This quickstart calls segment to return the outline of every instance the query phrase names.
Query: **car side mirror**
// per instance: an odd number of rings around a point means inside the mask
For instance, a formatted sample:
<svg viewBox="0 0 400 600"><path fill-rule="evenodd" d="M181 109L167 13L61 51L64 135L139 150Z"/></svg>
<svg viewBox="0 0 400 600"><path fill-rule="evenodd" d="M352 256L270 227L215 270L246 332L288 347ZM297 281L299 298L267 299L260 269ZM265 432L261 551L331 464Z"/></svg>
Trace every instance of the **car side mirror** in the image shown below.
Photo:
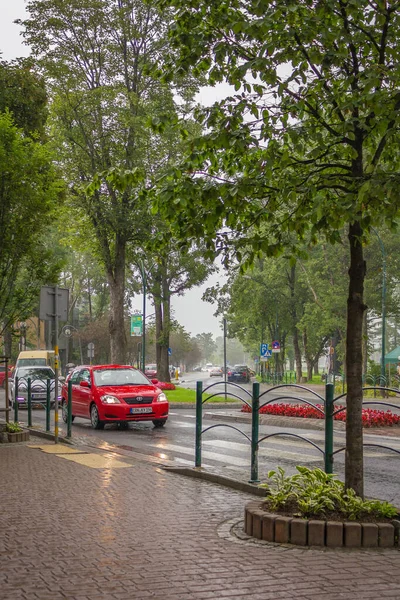
<svg viewBox="0 0 400 600"><path fill-rule="evenodd" d="M155 378L150 380L152 381L151 382L155 385L157 385L159 382L159 380Z"/></svg>
<svg viewBox="0 0 400 600"><path fill-rule="evenodd" d="M83 379L80 383L80 386L87 388L90 388L90 383L88 381L84 380Z"/></svg>

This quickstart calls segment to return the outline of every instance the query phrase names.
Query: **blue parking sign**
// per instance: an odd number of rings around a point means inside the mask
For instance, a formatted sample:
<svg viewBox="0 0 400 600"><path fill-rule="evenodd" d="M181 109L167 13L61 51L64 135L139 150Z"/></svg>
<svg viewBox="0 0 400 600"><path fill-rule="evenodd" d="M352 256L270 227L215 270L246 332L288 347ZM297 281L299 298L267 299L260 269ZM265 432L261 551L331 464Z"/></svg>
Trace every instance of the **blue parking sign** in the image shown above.
<svg viewBox="0 0 400 600"><path fill-rule="evenodd" d="M263 357L267 356L268 355L268 351L269 347L267 343L262 343L260 346L260 356Z"/></svg>

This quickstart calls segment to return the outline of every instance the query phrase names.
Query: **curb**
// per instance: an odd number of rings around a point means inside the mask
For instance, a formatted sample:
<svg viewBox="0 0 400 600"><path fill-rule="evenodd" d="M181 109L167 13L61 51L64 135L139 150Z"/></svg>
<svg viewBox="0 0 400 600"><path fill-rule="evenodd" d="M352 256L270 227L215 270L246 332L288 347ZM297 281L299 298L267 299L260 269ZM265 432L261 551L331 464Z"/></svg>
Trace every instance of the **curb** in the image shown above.
<svg viewBox="0 0 400 600"><path fill-rule="evenodd" d="M325 426L325 421L322 419L312 419L296 417L283 417L272 415L264 415L260 415L260 425L277 426L284 426L295 429L324 430ZM251 414L247 415L242 414L238 415L232 414L222 414L204 413L205 416L210 419L222 419L226 421L230 421L251 424ZM338 421L334 423L334 429L338 431L345 431L345 423Z"/></svg>
<svg viewBox="0 0 400 600"><path fill-rule="evenodd" d="M244 404L240 402L210 402L212 403L203 404L203 406L211 409L226 408L241 408ZM194 403L173 402L169 402L169 407L175 409L179 408L182 409L191 409L196 410L196 404Z"/></svg>
<svg viewBox="0 0 400 600"><path fill-rule="evenodd" d="M203 471L201 467L192 467L194 468L186 467L162 466L161 468L166 471L214 483L256 496L265 497L266 493L264 489L260 488L256 484L248 483L221 475L209 472Z"/></svg>
<svg viewBox="0 0 400 600"><path fill-rule="evenodd" d="M44 431L39 429L35 429L34 427L27 427L26 429L31 432L34 436L53 441L55 441L55 437L54 433ZM73 445L72 438L71 440L67 438L63 437L59 435L58 438L58 442L61 443L69 445Z"/></svg>

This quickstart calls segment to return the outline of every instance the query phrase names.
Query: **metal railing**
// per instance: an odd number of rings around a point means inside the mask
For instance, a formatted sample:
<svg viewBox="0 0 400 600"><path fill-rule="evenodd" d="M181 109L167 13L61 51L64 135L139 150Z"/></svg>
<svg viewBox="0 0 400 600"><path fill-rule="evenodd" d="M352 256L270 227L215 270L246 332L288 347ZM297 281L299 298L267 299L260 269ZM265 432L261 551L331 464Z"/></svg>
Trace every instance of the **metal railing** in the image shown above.
<svg viewBox="0 0 400 600"><path fill-rule="evenodd" d="M51 384L50 379L42 380L34 380L33 387L31 378L20 378L16 377L14 381L13 397L14 411L14 421L19 423L19 411L22 406L27 406L27 412L28 428L33 428L32 412L34 406L39 406L45 409L46 415L46 424L45 431L51 433ZM66 405L66 419L67 430L66 437L71 439L72 435L72 382L69 380L67 388L68 395ZM41 390L45 389L45 403L35 399L33 390L37 381L39 381L44 384L45 388L41 384ZM20 394L23 391L26 395L21 402ZM54 389L54 394L57 392Z"/></svg>
<svg viewBox="0 0 400 600"><path fill-rule="evenodd" d="M258 459L259 445L266 440L280 436L290 437L302 440L318 451L323 459L325 472L332 473L334 465L334 456L346 449L345 446L334 451L334 421L336 416L346 410L346 406L339 406L335 411L335 403L346 397L345 393L334 398L334 384L328 382L325 386L325 397L304 386L296 384L281 384L267 390L260 394L260 383L253 383L252 393L237 384L224 381L211 384L203 390L202 381L197 381L196 388L196 422L195 445L195 467L201 467L202 461L202 439L205 434L222 427L231 429L244 437L250 443L250 483L258 483ZM264 406L287 399L309 405L320 413L325 422L324 431L323 448L303 435L295 434L290 431L281 431L259 436L260 412ZM242 398L237 394L230 391L228 396L237 398L251 410L251 436L248 435L238 427L224 423L214 424L203 429L202 412L204 404L214 397L223 394L223 392L216 392L203 399L203 394L212 388L221 384L238 388L245 393L246 398ZM288 388L306 392L319 403L318 404L300 396L295 396L284 393L276 397L266 400L260 404L261 399L271 392ZM387 402L372 400L365 400L362 405L377 405L400 410L400 405ZM400 455L400 450L386 445L365 442L363 446L374 447L392 451ZM392 388L377 388L365 387L362 391L381 390L387 393L391 392L400 395L400 390Z"/></svg>

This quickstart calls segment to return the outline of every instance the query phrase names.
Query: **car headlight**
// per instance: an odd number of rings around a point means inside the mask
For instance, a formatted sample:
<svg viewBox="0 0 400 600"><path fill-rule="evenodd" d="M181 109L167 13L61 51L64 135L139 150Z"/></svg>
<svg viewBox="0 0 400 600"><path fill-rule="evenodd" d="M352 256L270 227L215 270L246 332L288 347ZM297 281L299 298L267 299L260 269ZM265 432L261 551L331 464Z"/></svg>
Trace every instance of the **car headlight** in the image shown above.
<svg viewBox="0 0 400 600"><path fill-rule="evenodd" d="M159 394L156 399L157 402L162 402L167 401L167 397L166 396L163 392Z"/></svg>
<svg viewBox="0 0 400 600"><path fill-rule="evenodd" d="M119 399L117 397L110 395L105 395L100 398L100 399L102 403L109 404L117 404L121 403Z"/></svg>

